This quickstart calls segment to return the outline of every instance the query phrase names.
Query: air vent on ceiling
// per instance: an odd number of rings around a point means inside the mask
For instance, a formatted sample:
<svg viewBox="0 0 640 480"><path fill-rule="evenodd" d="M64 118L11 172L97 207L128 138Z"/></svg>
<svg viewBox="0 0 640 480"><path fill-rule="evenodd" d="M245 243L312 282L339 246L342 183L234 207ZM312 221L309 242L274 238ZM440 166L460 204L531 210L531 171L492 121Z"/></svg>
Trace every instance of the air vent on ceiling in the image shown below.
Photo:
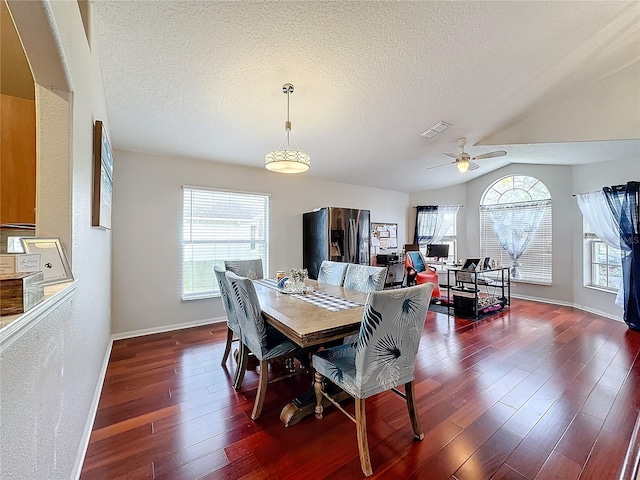
<svg viewBox="0 0 640 480"><path fill-rule="evenodd" d="M420 136L431 139L448 128L450 125L445 122L441 121L431 127L427 130L421 133Z"/></svg>

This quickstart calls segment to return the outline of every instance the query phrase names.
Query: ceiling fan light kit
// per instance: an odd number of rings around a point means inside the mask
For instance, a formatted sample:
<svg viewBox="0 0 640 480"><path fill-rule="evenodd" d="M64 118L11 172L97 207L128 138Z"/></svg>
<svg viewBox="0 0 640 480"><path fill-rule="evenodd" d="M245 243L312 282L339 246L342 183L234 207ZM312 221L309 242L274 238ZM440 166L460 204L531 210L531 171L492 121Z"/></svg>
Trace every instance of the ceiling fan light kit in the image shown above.
<svg viewBox="0 0 640 480"><path fill-rule="evenodd" d="M456 163L456 165L458 170L462 173L464 173L468 171L470 163L466 160L462 160Z"/></svg>
<svg viewBox="0 0 640 480"><path fill-rule="evenodd" d="M507 151L501 150L482 154L475 156L471 156L463 150L467 143L466 138L459 138L456 143L461 150L459 154L449 153L443 153L446 155L455 159L454 161L446 164L437 165L432 167L428 167L427 170L447 165L455 164L458 170L462 173L464 173L470 170L474 170L479 168L478 164L473 161L475 160L499 157L507 155Z"/></svg>
<svg viewBox="0 0 640 480"><path fill-rule="evenodd" d="M289 83L285 83L282 88L283 93L287 94L287 119L285 123L285 127L287 146L284 150L279 149L269 152L265 155L265 169L279 173L303 173L310 169L310 156L298 149L294 150L290 149L290 141L291 123L289 119L289 96L294 90L293 84Z"/></svg>

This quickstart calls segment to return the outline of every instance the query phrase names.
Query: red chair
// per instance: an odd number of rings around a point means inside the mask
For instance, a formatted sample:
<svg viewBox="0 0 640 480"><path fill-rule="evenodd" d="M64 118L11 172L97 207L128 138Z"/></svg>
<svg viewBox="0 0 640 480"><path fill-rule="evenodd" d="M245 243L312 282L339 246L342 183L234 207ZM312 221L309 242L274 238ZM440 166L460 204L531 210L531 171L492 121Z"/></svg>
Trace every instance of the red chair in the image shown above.
<svg viewBox="0 0 640 480"><path fill-rule="evenodd" d="M407 278L407 286L417 283L418 285L430 282L435 286L431 294L432 298L440 298L440 293L438 279L436 269L426 264L423 257L419 251L407 251L405 255L405 267Z"/></svg>

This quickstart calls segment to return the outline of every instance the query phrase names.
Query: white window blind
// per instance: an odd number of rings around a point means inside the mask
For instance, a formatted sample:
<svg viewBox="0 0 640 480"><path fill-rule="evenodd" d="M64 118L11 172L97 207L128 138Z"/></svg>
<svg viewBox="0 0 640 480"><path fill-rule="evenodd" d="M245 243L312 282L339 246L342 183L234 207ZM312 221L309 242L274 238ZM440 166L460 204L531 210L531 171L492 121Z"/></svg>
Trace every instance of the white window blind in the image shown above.
<svg viewBox="0 0 640 480"><path fill-rule="evenodd" d="M219 295L218 285L213 269L216 265L224 268L224 260L235 260L262 259L265 272L268 272L269 242L269 195L217 190L184 186L183 191L182 261L182 299L191 299Z"/></svg>
<svg viewBox="0 0 640 480"><path fill-rule="evenodd" d="M552 281L552 217L551 196L546 186L536 178L524 175L509 175L495 182L487 188L483 195L480 210L480 225L481 229L480 242L481 255L489 257L500 261L502 265L511 267L513 263L509 254L502 246L494 230L490 210L496 211L502 208L515 212L514 218L518 218L518 209L522 209L523 218L527 208L540 208L541 203L547 203L544 208L538 229L524 252L518 260L517 277L511 279L551 285Z"/></svg>
<svg viewBox="0 0 640 480"><path fill-rule="evenodd" d="M545 208L540 225L534 237L524 253L518 261L519 265L519 277L515 281L519 280L551 285L552 281L552 220L551 207L549 203ZM494 232L488 210L481 207L480 214L481 240L481 256L500 260L503 266L511 266L512 262L510 256L502 247Z"/></svg>

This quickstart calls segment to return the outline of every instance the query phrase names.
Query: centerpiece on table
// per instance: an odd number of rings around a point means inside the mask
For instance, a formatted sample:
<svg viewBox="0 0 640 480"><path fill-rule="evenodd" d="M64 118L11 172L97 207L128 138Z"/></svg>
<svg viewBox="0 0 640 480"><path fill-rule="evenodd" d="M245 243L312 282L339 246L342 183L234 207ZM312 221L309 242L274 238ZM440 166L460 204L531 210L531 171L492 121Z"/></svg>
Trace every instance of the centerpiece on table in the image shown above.
<svg viewBox="0 0 640 480"><path fill-rule="evenodd" d="M308 272L306 268L299 268L295 267L290 269L290 282L288 281L287 289L294 293L305 293L305 285L304 280L308 278Z"/></svg>

